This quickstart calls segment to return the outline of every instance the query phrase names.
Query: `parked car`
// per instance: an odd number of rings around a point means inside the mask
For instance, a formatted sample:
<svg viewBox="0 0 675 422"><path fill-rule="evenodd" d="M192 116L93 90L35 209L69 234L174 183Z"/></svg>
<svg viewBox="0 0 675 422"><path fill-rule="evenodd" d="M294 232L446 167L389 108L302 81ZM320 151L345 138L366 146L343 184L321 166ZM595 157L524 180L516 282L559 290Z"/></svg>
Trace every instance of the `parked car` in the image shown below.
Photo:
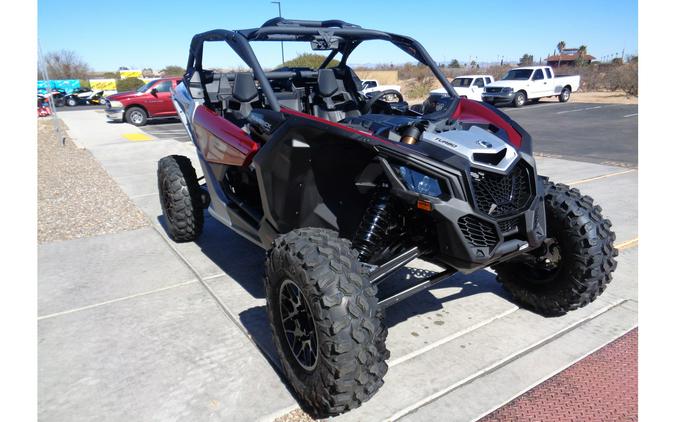
<svg viewBox="0 0 675 422"><path fill-rule="evenodd" d="M72 107L73 106L85 104L102 104L102 99L105 91L100 90L94 91L90 88L84 87L80 87L75 89L72 93L64 97L65 104Z"/></svg>
<svg viewBox="0 0 675 422"><path fill-rule="evenodd" d="M481 97L485 87L486 86L494 81L494 77L490 75L464 75L454 78L451 82L451 84L460 97L478 101L482 101ZM442 88L431 90L430 94L447 94L446 90Z"/></svg>
<svg viewBox="0 0 675 422"><path fill-rule="evenodd" d="M164 78L151 81L140 87L135 91L124 92L111 95L106 98L106 115L109 120L114 121L124 121L137 126L142 126L146 124L148 119L169 117L176 116L176 110L173 105L171 98L171 89L175 89L181 78Z"/></svg>
<svg viewBox="0 0 675 422"><path fill-rule="evenodd" d="M482 95L483 101L493 104L511 104L516 107L521 107L528 101L538 102L539 98L557 96L560 102L567 102L572 92L576 92L580 84L580 76L576 75L572 76L556 76L550 66L530 66L528 67L520 67L512 69L499 81L489 84Z"/></svg>
<svg viewBox="0 0 675 422"><path fill-rule="evenodd" d="M322 418L352 410L374 395L383 384L388 367L386 309L458 272L468 273L492 267L498 279L520 304L546 315L560 315L589 304L604 291L616 266L612 226L590 196L537 174L532 136L500 110L459 97L427 51L413 38L365 28L338 20L316 21L273 18L259 28L233 31L217 29L193 36L185 76L173 94L174 105L196 150L203 177L198 178L190 158L174 154L159 160L157 174L160 202L168 235L177 242L196 241L204 229L217 230L213 224L205 225L205 213L267 252L263 281L272 340L289 384L313 417ZM428 69L449 94L428 110L412 111L401 100L396 108L381 98L398 91L384 90L365 97L349 62L353 50L374 40L392 42ZM342 56L338 66L301 71L264 71L250 44L277 41L307 42L314 50L330 50L329 57ZM250 71L225 71L203 67L203 45L218 41L252 67ZM418 257L442 266L444 270L401 287L380 289L396 271Z"/></svg>

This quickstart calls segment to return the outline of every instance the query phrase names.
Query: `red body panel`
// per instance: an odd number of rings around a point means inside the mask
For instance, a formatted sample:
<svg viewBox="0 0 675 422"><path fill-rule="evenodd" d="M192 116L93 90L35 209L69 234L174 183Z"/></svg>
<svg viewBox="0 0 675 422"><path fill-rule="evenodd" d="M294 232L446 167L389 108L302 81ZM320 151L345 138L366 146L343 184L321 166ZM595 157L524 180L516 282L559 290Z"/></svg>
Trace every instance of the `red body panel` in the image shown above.
<svg viewBox="0 0 675 422"><path fill-rule="evenodd" d="M461 99L451 118L458 119L464 122L484 123L491 123L505 130L512 145L516 148L520 148L522 137L508 122L492 110L475 101L466 99Z"/></svg>
<svg viewBox="0 0 675 422"><path fill-rule="evenodd" d="M241 166L248 165L260 146L253 140L240 128L217 114L203 105L199 105L195 111L193 126L197 140L198 146L202 151L206 160L213 163Z"/></svg>

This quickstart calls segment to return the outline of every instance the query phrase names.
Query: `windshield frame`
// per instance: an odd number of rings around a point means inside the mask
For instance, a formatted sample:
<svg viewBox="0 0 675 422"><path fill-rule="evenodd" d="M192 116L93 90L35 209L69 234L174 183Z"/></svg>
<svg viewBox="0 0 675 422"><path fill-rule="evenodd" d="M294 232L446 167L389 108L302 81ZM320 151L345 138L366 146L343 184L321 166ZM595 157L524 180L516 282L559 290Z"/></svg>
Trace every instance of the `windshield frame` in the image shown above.
<svg viewBox="0 0 675 422"><path fill-rule="evenodd" d="M342 56L339 67L347 67L346 61L353 50L362 42L368 40L384 40L392 43L422 64L428 67L433 75L452 98L459 98L446 77L426 50L420 43L409 37L386 32L366 29L340 21L296 21L276 18L267 22L260 28L233 31L217 29L194 35L192 39L184 81L189 81L189 76L196 71L202 71L202 55L204 42L224 41L250 68L258 81L271 109L279 112L281 108L270 83L251 46L249 41L299 41L310 42L317 39L339 39L339 46L331 52L322 66L324 66L339 52Z"/></svg>

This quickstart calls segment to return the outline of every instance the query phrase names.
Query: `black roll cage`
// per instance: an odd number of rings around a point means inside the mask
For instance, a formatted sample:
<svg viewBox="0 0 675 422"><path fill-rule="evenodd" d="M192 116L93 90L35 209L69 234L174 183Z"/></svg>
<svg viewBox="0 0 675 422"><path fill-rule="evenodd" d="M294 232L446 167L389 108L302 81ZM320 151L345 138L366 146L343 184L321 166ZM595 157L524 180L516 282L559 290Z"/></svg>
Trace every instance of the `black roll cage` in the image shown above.
<svg viewBox="0 0 675 422"><path fill-rule="evenodd" d="M337 49L333 49L319 68L325 68L337 54L341 52L340 66L345 66L349 56L360 43L367 40L382 40L389 41L423 64L428 66L451 97L458 98L457 94L426 50L419 42L409 37L381 31L367 29L339 20L314 21L304 20L290 20L282 18L274 18L266 22L259 28L235 30L216 29L198 34L192 38L186 72L187 80L195 70L202 71L203 42L225 41L252 70L254 75L267 99L270 106L274 111L280 111L280 107L267 76L250 46L249 41L312 41L320 37L327 41L335 37L341 41Z"/></svg>

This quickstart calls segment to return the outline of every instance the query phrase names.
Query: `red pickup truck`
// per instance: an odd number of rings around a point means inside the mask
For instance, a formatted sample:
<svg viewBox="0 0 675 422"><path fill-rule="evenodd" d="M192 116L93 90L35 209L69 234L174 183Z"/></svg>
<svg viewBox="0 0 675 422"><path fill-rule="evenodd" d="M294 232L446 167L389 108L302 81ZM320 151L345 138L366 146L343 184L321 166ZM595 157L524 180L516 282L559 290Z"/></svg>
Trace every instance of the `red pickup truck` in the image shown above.
<svg viewBox="0 0 675 422"><path fill-rule="evenodd" d="M171 88L175 88L177 84L181 82L181 78L165 78L153 80L147 83L142 86L135 91L123 92L106 97L106 115L109 120L114 121L124 121L137 126L142 126L146 124L148 119L156 118L171 117L176 116L177 114L171 99Z"/></svg>

